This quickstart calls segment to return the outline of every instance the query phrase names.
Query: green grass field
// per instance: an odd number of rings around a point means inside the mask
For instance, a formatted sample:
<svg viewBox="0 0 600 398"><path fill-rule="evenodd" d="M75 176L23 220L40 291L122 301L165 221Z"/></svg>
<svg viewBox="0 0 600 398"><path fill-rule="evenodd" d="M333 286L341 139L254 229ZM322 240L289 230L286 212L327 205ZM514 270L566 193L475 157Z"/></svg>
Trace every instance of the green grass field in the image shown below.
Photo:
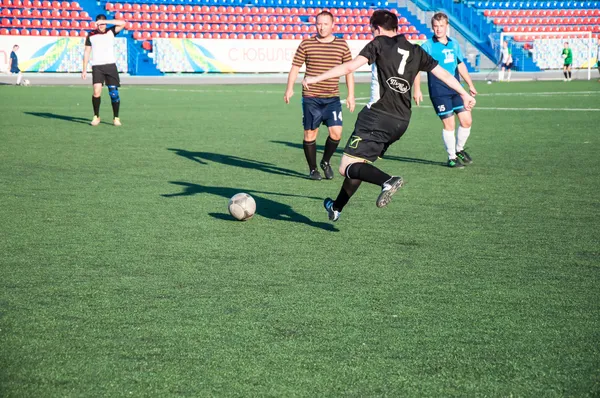
<svg viewBox="0 0 600 398"><path fill-rule="evenodd" d="M121 397L125 396L306 397L348 396L353 397L596 397L600 395L600 87L596 82L561 82L481 84L468 150L475 162L464 170L447 169L440 124L428 100L414 111L410 129L377 165L391 174L401 175L407 183L384 210L374 206L380 188L363 184L335 225L329 222L321 204L324 197L337 195L342 180L310 182L302 150L300 85L291 105L283 104L284 85L123 87L120 129L110 125L110 99L104 92L101 126L91 128L91 87L1 87L0 152L0 397ZM249 222L235 222L227 212L228 198L240 191L254 195L259 210ZM356 116L345 111L345 139L350 135ZM369 86L359 84L356 96L366 100ZM327 134L323 127L318 141L321 150Z"/></svg>

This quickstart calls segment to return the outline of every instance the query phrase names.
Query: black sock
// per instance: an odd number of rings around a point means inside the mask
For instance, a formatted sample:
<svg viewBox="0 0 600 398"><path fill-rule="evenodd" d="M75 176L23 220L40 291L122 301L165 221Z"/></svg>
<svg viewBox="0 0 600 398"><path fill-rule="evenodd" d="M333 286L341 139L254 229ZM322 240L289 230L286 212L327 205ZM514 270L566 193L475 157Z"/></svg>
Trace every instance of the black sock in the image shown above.
<svg viewBox="0 0 600 398"><path fill-rule="evenodd" d="M374 165L366 163L354 163L347 167L345 173L347 178L356 179L367 182L377 185L381 186L392 177L374 166Z"/></svg>
<svg viewBox="0 0 600 398"><path fill-rule="evenodd" d="M361 180L345 178L337 198L334 202L333 206L334 210L342 211L344 207L352 196L357 190L362 182Z"/></svg>
<svg viewBox="0 0 600 398"><path fill-rule="evenodd" d="M316 141L307 141L303 140L303 146L306 159L309 166L310 171L317 169L316 157Z"/></svg>
<svg viewBox="0 0 600 398"><path fill-rule="evenodd" d="M331 158L332 156L335 152L338 146L340 141L338 140L333 140L329 135L326 141L325 146L325 147L322 160L324 161L322 162L330 163Z"/></svg>
<svg viewBox="0 0 600 398"><path fill-rule="evenodd" d="M568 76L567 71L564 71L563 73L566 79Z"/></svg>
<svg viewBox="0 0 600 398"><path fill-rule="evenodd" d="M570 79L572 76L572 72L570 71L568 71L568 78Z"/></svg>
<svg viewBox="0 0 600 398"><path fill-rule="evenodd" d="M92 100L92 101L94 113L95 116L99 116L99 113L101 101L101 97L94 97L93 95Z"/></svg>
<svg viewBox="0 0 600 398"><path fill-rule="evenodd" d="M113 113L115 118L118 118L119 116L120 101L116 101L118 102L112 102Z"/></svg>

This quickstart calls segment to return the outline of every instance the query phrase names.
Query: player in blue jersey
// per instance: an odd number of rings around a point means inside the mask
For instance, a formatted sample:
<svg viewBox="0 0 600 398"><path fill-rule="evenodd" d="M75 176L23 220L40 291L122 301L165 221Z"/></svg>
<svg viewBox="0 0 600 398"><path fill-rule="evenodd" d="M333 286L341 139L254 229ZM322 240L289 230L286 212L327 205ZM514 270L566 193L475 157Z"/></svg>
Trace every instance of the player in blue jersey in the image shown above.
<svg viewBox="0 0 600 398"><path fill-rule="evenodd" d="M448 155L448 166L452 168L460 168L467 164L472 163L472 159L464 149L471 130L472 118L470 110L466 109L460 95L433 74L428 72L428 83L429 95L435 110L443 124L442 138ZM436 60L446 70L460 80L459 75L463 78L469 88L470 95L475 96L477 93L466 67L462 61L463 55L457 42L447 36L448 24L448 16L442 12L434 14L432 18L433 37L422 44L422 48ZM418 74L414 82L414 99L418 106L423 99L420 87L420 77ZM458 115L459 123L458 130L455 137L455 119L454 114Z"/></svg>

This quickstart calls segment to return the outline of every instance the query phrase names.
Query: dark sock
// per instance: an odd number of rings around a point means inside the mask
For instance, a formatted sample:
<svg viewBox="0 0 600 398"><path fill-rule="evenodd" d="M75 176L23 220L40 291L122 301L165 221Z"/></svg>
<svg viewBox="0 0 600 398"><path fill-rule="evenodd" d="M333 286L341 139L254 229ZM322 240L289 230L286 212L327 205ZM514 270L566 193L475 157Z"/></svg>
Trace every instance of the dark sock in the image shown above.
<svg viewBox="0 0 600 398"><path fill-rule="evenodd" d="M317 169L316 157L316 141L303 141L303 146L306 159L309 166L310 171Z"/></svg>
<svg viewBox="0 0 600 398"><path fill-rule="evenodd" d="M345 178L337 198L334 202L333 206L334 210L342 211L344 207L352 196L357 190L362 182L361 180Z"/></svg>
<svg viewBox="0 0 600 398"><path fill-rule="evenodd" d="M332 156L335 152L338 146L340 141L338 140L333 140L329 135L326 141L325 146L325 147L322 160L324 161L322 162L330 163L331 158Z"/></svg>
<svg viewBox="0 0 600 398"><path fill-rule="evenodd" d="M566 79L568 76L567 71L564 71L563 73Z"/></svg>
<svg viewBox="0 0 600 398"><path fill-rule="evenodd" d="M572 77L572 73L570 70L568 73L568 78L571 78Z"/></svg>
<svg viewBox="0 0 600 398"><path fill-rule="evenodd" d="M120 101L116 102L112 102L113 113L115 118L118 118L119 116Z"/></svg>
<svg viewBox="0 0 600 398"><path fill-rule="evenodd" d="M99 116L99 113L101 101L101 97L94 97L93 95L92 100L92 101L94 113L95 116Z"/></svg>
<svg viewBox="0 0 600 398"><path fill-rule="evenodd" d="M373 165L368 163L354 163L346 168L346 177L352 179L356 179L367 182L377 185L381 186L387 181L391 178L391 176L377 168Z"/></svg>

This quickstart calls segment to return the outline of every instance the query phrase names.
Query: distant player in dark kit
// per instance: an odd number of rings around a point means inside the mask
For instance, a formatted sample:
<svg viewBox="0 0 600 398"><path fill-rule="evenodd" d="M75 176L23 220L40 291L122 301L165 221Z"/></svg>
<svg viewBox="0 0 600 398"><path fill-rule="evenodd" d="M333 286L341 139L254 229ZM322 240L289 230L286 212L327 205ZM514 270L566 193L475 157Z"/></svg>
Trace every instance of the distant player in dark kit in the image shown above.
<svg viewBox="0 0 600 398"><path fill-rule="evenodd" d="M17 80L16 84L20 86L22 79L22 74L19 68L18 61L17 51L19 50L19 46L18 45L14 45L10 55L9 63L9 67L10 73L18 74L17 75Z"/></svg>
<svg viewBox="0 0 600 398"><path fill-rule="evenodd" d="M339 78L335 77L314 85L310 89L304 88L302 94L302 102L304 135L303 146L305 155L309 168L309 178L320 181L322 177L317 168L317 161L316 140L320 125L325 124L328 128L329 133L320 165L324 172L326 180L335 177L329 161L337 148L342 135L342 110L339 91ZM317 35L301 42L295 54L292 67L289 73L284 100L288 104L293 94L293 87L302 64L306 64L306 76L315 76L335 66L352 59L350 49L344 40L336 37L332 34L334 23L333 15L326 10L317 15L316 20ZM353 73L349 73L345 76L348 92L346 103L349 110L353 112L355 106Z"/></svg>
<svg viewBox="0 0 600 398"><path fill-rule="evenodd" d="M388 147L402 136L408 127L411 115L411 84L419 71L431 72L460 94L467 109L471 109L475 104L475 99L471 97L454 77L445 70L430 56L418 46L413 45L402 35L397 35L398 19L396 15L386 10L376 10L370 18L371 30L375 38L367 44L356 58L315 77L306 77L302 84L307 88L317 82L351 73L367 63L376 65L377 73L379 99L363 108L358 116L353 133L347 142L341 162L339 171L345 178L338 196L335 200L328 198L324 200L324 206L331 221L337 221L344 207L363 181L377 185L382 188L376 202L377 207L384 207L389 203L393 195L403 184L403 178L386 174L372 164Z"/></svg>
<svg viewBox="0 0 600 398"><path fill-rule="evenodd" d="M111 99L114 118L112 123L116 126L122 126L119 118L120 98L118 89L120 86L120 79L116 64L116 58L114 54L114 41L115 37L120 31L124 29L126 22L122 20L107 20L105 15L101 14L96 17L96 29L89 33L85 41L85 47L82 74L82 78L85 80L87 76L87 68L91 55L93 86L93 95L92 100L94 116L90 124L94 127L101 123L99 115L100 109L102 90L104 83L107 85ZM107 29L108 24L114 25Z"/></svg>

